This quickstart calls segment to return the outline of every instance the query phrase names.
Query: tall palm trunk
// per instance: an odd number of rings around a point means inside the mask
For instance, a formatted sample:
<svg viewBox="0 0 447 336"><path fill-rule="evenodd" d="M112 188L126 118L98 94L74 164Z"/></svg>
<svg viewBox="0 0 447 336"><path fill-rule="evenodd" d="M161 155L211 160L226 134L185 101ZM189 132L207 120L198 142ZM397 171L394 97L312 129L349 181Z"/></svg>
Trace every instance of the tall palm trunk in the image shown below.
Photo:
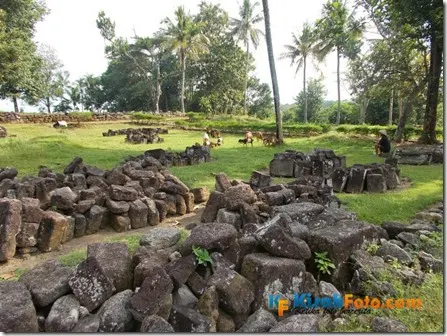
<svg viewBox="0 0 447 336"><path fill-rule="evenodd" d="M392 90L391 93L390 103L389 110L389 116L388 125L392 125L393 119L393 112L394 96L394 90Z"/></svg>
<svg viewBox="0 0 447 336"><path fill-rule="evenodd" d="M46 98L46 102L47 112L50 113L51 113L51 109L50 98L48 97Z"/></svg>
<svg viewBox="0 0 447 336"><path fill-rule="evenodd" d="M403 102L400 91L398 91L398 108L399 114L398 112L399 118L400 119L402 114L403 108Z"/></svg>
<svg viewBox="0 0 447 336"><path fill-rule="evenodd" d="M308 97L306 89L306 56L304 56L303 59L303 86L305 102L304 107L304 123L307 123L308 121Z"/></svg>
<svg viewBox="0 0 447 336"><path fill-rule="evenodd" d="M245 87L244 94L244 112L247 113L248 113L247 106L247 95L248 85L248 81L249 63L248 65L249 59L249 41L247 36L246 43L246 69L245 78L244 89Z"/></svg>
<svg viewBox="0 0 447 336"><path fill-rule="evenodd" d="M19 113L18 101L16 96L14 95L12 98L14 106L14 109L15 113Z"/></svg>
<svg viewBox="0 0 447 336"><path fill-rule="evenodd" d="M421 143L430 144L436 143L436 130L437 110L440 78L442 66L443 44L443 38L437 36L433 33L430 43L431 43L430 58L430 67L426 108L424 118L423 132L419 140Z"/></svg>
<svg viewBox="0 0 447 336"><path fill-rule="evenodd" d="M185 107L184 103L185 97L184 93L185 89L185 81L186 63L186 56L183 50L181 53L181 62L182 74L181 93L181 98L180 100L182 113L185 113Z"/></svg>
<svg viewBox="0 0 447 336"><path fill-rule="evenodd" d="M340 85L340 49L341 48L337 47L337 84L338 102L338 107L337 112L336 125L339 125L340 123L341 109L341 104Z"/></svg>
<svg viewBox="0 0 447 336"><path fill-rule="evenodd" d="M157 62L156 83L156 89L155 106L155 110L158 115L159 113L159 104L161 93L161 85L160 68L160 64L161 63Z"/></svg>
<svg viewBox="0 0 447 336"><path fill-rule="evenodd" d="M272 41L270 25L270 18L269 13L268 0L262 0L263 6L265 26L266 39L269 59L270 69L272 81L274 100L276 121L276 136L279 143L283 143L283 138L282 121L280 107L280 101L278 85L274 58Z"/></svg>

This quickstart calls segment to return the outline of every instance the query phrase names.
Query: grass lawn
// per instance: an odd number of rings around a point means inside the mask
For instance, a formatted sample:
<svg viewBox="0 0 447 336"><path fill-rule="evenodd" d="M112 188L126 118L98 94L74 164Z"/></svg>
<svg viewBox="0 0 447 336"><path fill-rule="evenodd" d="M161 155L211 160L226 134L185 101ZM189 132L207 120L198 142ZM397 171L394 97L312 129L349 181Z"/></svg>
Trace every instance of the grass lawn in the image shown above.
<svg viewBox="0 0 447 336"><path fill-rule="evenodd" d="M126 144L123 136L103 137L102 132L111 129L138 127L129 124L111 123L84 124L79 128L60 130L54 129L51 125L29 124L7 124L8 134L15 134L17 137L0 139L0 167L11 166L18 168L20 176L29 175L37 175L39 165L45 165L57 172L61 172L68 163L76 156L81 156L85 163L107 169L114 168L125 156L142 154L146 149L162 148L177 151L183 151L185 147L201 141L202 133L176 130L170 130L169 134L163 135L165 142L158 144L136 145ZM287 138L285 145L276 148L264 147L259 143L247 148L237 142L238 135L224 135L224 147L212 150L212 156L217 160L202 165L183 167L172 167L171 171L191 187L204 186L214 190L214 174L224 172L231 178L248 180L252 171L266 168L276 152L291 149L308 152L315 148L330 148L340 155L347 155L347 164L381 162L383 158L377 158L373 153L373 142L356 139L333 133L309 138ZM443 191L443 165L434 165L430 166L401 166L403 175L411 180L411 188L382 194L365 194L359 195L341 194L337 195L349 209L357 213L362 220L377 224L391 220L405 222L417 212L442 199Z"/></svg>
<svg viewBox="0 0 447 336"><path fill-rule="evenodd" d="M185 147L201 141L203 133L170 130L168 135L163 135L165 142L160 144L140 145L125 144L123 136L103 137L101 132L113 129L136 127L128 124L110 123L90 123L78 128L66 130L56 130L49 125L13 124L6 125L9 134L17 134L12 138L0 139L0 167L13 166L19 170L19 175L37 175L39 165L44 165L60 173L75 156L81 156L86 164L95 165L104 169L114 168L125 156L142 154L147 149L162 148L177 151L183 151ZM287 138L285 146L274 148L267 148L258 143L251 147L246 148L237 142L238 136L232 135L224 136L224 147L212 150L212 156L217 160L202 165L183 167L174 167L169 169L190 187L205 186L214 190L214 173L225 172L230 178L248 180L252 171L267 168L274 153L289 149L308 152L315 148L330 148L340 155L347 155L347 164L380 162L384 159L375 157L372 141L354 139L338 134L330 133L324 135L308 138ZM363 194L359 195L337 194L347 208L357 214L361 220L377 224L392 220L406 222L419 211L442 199L443 193L443 165L431 166L401 166L401 175L411 180L410 188L381 194ZM396 283L395 287L400 297L420 297L423 301L422 311L397 310L377 310L374 315L398 319L407 325L410 331L434 331L438 332L443 330L443 279L441 274L430 275L424 284L419 288ZM63 264L76 265L86 257L85 247L58 258ZM367 332L354 316L347 316L347 324L337 327L336 331ZM109 239L112 241L126 241L132 253L137 248L141 234L129 234L128 236ZM17 269L15 273L18 276L26 270ZM182 235L182 239L186 238L186 230Z"/></svg>

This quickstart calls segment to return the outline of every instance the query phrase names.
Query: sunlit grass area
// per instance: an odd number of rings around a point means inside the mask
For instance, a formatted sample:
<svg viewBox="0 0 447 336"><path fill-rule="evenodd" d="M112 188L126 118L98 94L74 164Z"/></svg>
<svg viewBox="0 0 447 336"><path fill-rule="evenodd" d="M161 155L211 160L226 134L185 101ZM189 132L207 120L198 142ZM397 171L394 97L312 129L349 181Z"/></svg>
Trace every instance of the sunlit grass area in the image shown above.
<svg viewBox="0 0 447 336"><path fill-rule="evenodd" d="M199 132L175 130L169 130L169 134L162 135L165 141L159 144L133 145L124 142L124 136L103 137L101 133L111 129L139 127L122 123L100 123L86 124L78 128L58 130L49 125L29 124L7 124L8 132L17 137L0 139L0 167L11 166L18 168L20 176L37 174L39 165L44 165L58 172L62 172L66 165L76 156L82 157L85 164L94 165L104 169L113 168L127 156L140 154L149 149L162 148L175 151L184 151L186 147L202 141L203 134ZM374 155L373 140L355 139L348 136L333 133L307 138L285 138L285 145L274 148L265 146L258 142L251 146L246 147L237 141L243 135L231 134L224 134L224 146L211 150L214 161L200 165L183 167L173 167L169 169L190 187L206 186L213 191L215 182L214 175L222 171L233 179L240 179L248 181L253 170L267 169L274 154L288 149L309 152L315 148L329 148L334 150L337 155L346 155L348 166L357 163L383 162L384 158L378 158ZM337 194L348 209L357 213L360 219L378 224L391 220L406 222L420 210L442 199L443 183L443 165L429 166L401 166L401 175L411 180L410 188L379 194L365 194L360 195L344 194Z"/></svg>

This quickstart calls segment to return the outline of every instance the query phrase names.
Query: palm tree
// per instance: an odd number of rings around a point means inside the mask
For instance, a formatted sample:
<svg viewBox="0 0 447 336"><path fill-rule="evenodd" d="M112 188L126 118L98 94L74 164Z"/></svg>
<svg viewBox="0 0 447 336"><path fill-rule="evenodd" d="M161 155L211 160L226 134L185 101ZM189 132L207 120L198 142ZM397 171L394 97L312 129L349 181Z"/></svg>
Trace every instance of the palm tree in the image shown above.
<svg viewBox="0 0 447 336"><path fill-rule="evenodd" d="M139 37L135 34L135 45L136 50L145 55L148 56L151 63L151 71L150 75L154 77L154 83L155 89L153 93L154 99L155 109L155 113L159 115L159 103L162 92L161 88L162 84L161 63L166 56L165 51L163 47L163 39L160 35L156 33L154 37L150 38L146 37L145 38ZM151 73L155 70L155 74Z"/></svg>
<svg viewBox="0 0 447 336"><path fill-rule="evenodd" d="M270 17L269 13L268 0L262 0L263 6L264 16L265 22L266 40L268 52L270 68L272 81L274 100L275 111L276 121L276 137L279 143L283 143L282 121L280 107L280 100L279 93L278 84L275 66L275 60L274 58L272 41L270 25Z"/></svg>
<svg viewBox="0 0 447 336"><path fill-rule="evenodd" d="M337 126L340 122L341 105L340 96L340 56L351 58L359 53L360 49L362 33L365 25L362 20L357 20L354 16L354 12L348 13L347 5L340 0L329 0L323 7L323 17L317 21L316 26L319 41L317 47L319 57L319 61L323 61L324 58L335 49L337 57L337 79L338 101L338 108L336 122Z"/></svg>
<svg viewBox="0 0 447 336"><path fill-rule="evenodd" d="M164 19L162 22L165 26L162 30L164 37L163 45L169 50L173 50L177 53L181 68L182 73L181 94L181 105L183 114L185 111L184 101L186 64L187 59L196 60L200 55L209 51L208 47L209 41L207 37L201 32L203 24L202 22L195 22L192 17L192 16L185 12L184 6L179 6L175 12L175 23L169 18Z"/></svg>
<svg viewBox="0 0 447 336"><path fill-rule="evenodd" d="M292 38L293 42L292 45L286 45L284 46L287 51L281 55L281 59L291 59L291 66L296 65L296 75L303 66L303 89L305 97L304 116L304 122L307 123L308 121L308 98L306 92L306 75L307 61L308 57L316 55L316 51L315 46L316 41L314 32L311 26L306 22L303 26L301 34L299 36L292 32Z"/></svg>
<svg viewBox="0 0 447 336"><path fill-rule="evenodd" d="M245 81L244 104L244 109L247 113L247 93L248 81L250 46L250 42L256 50L260 41L260 37L264 32L254 26L263 20L261 13L255 14L256 7L259 6L259 2L251 4L250 0L244 0L243 4L240 6L239 13L240 19L232 18L230 24L232 28L231 33L239 41L243 41L246 48L246 76Z"/></svg>

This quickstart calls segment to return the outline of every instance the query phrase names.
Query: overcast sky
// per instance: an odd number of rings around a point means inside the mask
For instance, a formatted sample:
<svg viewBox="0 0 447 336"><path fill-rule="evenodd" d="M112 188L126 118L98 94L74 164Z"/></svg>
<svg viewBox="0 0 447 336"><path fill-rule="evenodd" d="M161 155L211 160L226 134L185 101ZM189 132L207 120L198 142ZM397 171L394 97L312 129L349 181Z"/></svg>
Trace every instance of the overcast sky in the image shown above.
<svg viewBox="0 0 447 336"><path fill-rule="evenodd" d="M54 48L65 67L70 73L70 79L74 80L86 74L99 75L105 71L107 66L107 61L104 54L104 42L96 25L96 19L99 11L104 10L107 16L116 22L116 30L117 36L132 37L134 28L139 36L149 36L159 29L161 20L167 16L172 17L177 6L183 5L193 14L198 13L198 5L202 0L164 0L160 1L144 0L46 0L47 5L51 12L42 22L37 24L36 41L42 43L46 43ZM326 0L269 0L274 53L279 86L281 104L293 103L295 97L302 89L302 70L295 76L296 69L291 67L289 61L279 59L280 54L284 51L283 45L291 43L291 32L297 32L305 21L313 22L320 17L323 4ZM320 65L320 69L324 76L324 81L327 91L326 100L337 100L336 71L336 62L335 53L328 56L326 63ZM253 54L256 60L256 76L271 86L270 71L265 39L263 39L261 44ZM228 12L231 17L237 17L239 5L243 0L207 0L213 3L220 3L222 8ZM318 77L319 73L309 63L307 73L307 78ZM348 86L342 84L341 93L342 99L350 98ZM0 109L7 110L13 110L13 105L9 102L2 101L0 105ZM21 100L19 105L27 111L37 111L37 108L29 108ZM342 60L341 67L343 72L346 63ZM257 9L262 13L262 1ZM264 30L264 22L258 27Z"/></svg>

